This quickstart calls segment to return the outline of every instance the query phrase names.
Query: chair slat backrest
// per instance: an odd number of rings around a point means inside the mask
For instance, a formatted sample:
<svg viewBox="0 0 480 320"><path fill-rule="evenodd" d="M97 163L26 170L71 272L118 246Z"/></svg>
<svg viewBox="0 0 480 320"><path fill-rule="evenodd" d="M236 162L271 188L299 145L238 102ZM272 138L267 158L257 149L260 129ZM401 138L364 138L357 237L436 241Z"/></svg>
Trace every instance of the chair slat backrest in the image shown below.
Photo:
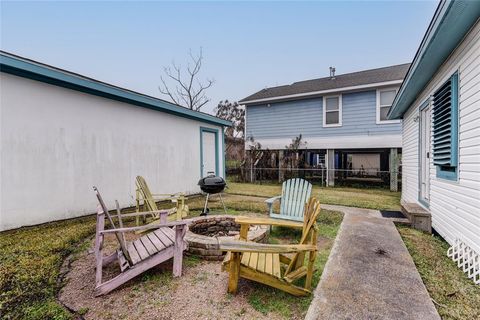
<svg viewBox="0 0 480 320"><path fill-rule="evenodd" d="M106 206L100 193L96 187L94 186L93 188L95 192L100 205L103 212L107 217L113 229L117 229L117 228ZM129 262L132 263L132 262L128 253L127 246L125 239L125 237L123 232L114 232L115 235L120 245L120 247L124 255ZM117 215L119 220L119 224L121 228L123 226L120 214L120 210L119 208L118 201L116 201L117 211Z"/></svg>
<svg viewBox="0 0 480 320"><path fill-rule="evenodd" d="M304 211L305 204L309 198L311 193L312 187L311 183L303 179L300 178L290 179L282 183L282 196L280 210L280 215L301 218Z"/></svg>
<svg viewBox="0 0 480 320"><path fill-rule="evenodd" d="M146 210L144 211L157 211L158 209L157 205L149 188L145 180L142 176L137 176L136 179L137 189L144 201L144 205L146 206Z"/></svg>
<svg viewBox="0 0 480 320"><path fill-rule="evenodd" d="M308 201L305 207L304 212L304 223L302 231L302 235L299 244L311 244L316 245L316 233L312 233L316 227L316 221L321 210L320 202L315 198L311 197ZM285 275L299 268L304 265L305 252L295 253L287 269Z"/></svg>

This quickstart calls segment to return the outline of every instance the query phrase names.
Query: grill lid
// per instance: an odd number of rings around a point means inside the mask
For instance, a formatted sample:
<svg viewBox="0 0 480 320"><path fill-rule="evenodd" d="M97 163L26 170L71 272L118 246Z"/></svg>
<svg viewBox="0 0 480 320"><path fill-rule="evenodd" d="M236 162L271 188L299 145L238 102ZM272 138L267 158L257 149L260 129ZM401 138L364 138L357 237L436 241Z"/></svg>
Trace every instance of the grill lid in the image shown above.
<svg viewBox="0 0 480 320"><path fill-rule="evenodd" d="M213 175L209 175L209 176L202 178L198 181L198 184L202 190L203 191L209 193L218 193L223 191L226 185L226 184L225 180L221 177Z"/></svg>

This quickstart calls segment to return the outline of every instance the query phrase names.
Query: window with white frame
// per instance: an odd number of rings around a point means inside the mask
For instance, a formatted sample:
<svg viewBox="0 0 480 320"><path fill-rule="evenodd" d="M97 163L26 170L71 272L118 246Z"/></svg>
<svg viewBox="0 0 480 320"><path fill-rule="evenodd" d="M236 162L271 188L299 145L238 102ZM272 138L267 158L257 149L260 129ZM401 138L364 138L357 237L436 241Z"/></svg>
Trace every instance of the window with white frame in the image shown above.
<svg viewBox="0 0 480 320"><path fill-rule="evenodd" d="M327 96L323 98L323 127L333 127L342 125L342 99L341 94L337 96Z"/></svg>
<svg viewBox="0 0 480 320"><path fill-rule="evenodd" d="M399 123L399 120L388 120L387 115L390 108L393 102L397 92L397 88L389 88L387 89L377 90L377 99L376 122L377 124L388 123Z"/></svg>

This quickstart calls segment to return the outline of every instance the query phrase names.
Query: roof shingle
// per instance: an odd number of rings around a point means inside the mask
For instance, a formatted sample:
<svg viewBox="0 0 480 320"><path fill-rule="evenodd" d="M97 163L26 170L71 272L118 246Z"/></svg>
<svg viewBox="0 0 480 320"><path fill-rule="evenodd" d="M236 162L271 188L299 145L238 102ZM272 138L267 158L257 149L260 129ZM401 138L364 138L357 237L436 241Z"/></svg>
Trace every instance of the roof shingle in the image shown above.
<svg viewBox="0 0 480 320"><path fill-rule="evenodd" d="M411 64L409 63L404 64L368 70L338 75L333 78L327 77L315 79L296 82L290 85L285 85L267 88L261 90L239 101L240 103L253 100L274 98L275 99L294 94L301 94L326 90L335 89L382 82L398 80L403 80Z"/></svg>

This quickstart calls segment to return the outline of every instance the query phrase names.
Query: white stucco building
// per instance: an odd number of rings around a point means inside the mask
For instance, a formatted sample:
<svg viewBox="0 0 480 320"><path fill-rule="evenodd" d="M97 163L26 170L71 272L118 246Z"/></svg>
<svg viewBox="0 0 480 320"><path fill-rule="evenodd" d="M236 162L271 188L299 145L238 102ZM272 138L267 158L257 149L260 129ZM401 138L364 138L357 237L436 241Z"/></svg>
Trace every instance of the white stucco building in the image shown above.
<svg viewBox="0 0 480 320"><path fill-rule="evenodd" d="M452 246L448 253L458 264L476 283L480 284L480 1L441 1L389 113L390 119L403 119L403 157L402 202L403 207L420 207L431 216L431 227L437 232Z"/></svg>
<svg viewBox="0 0 480 320"><path fill-rule="evenodd" d="M138 175L144 176L154 193L169 193L180 192L195 193L200 191L197 185L198 180L209 171L224 177L224 156L223 129L229 122L204 113L193 111L162 100L121 88L7 53L1 51L0 70L0 130L1 138L0 230L9 229L94 213L97 203L91 186L97 186L111 206L114 199L118 199L121 206L134 205L135 195L134 179Z"/></svg>

